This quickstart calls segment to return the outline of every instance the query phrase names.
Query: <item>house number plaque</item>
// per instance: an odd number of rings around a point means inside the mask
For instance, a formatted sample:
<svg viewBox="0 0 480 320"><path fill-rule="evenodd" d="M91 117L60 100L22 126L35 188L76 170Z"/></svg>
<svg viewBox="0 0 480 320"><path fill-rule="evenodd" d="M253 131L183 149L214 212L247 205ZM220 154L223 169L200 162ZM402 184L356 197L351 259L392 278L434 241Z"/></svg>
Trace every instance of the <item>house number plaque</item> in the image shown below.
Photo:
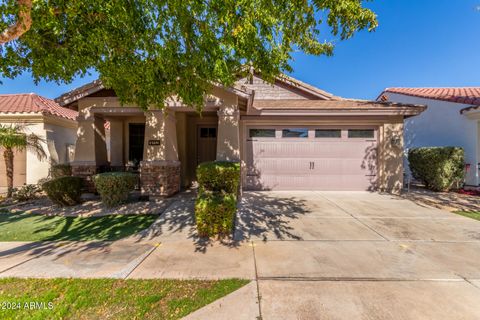
<svg viewBox="0 0 480 320"><path fill-rule="evenodd" d="M161 140L148 140L148 145L153 146L157 146L161 144Z"/></svg>

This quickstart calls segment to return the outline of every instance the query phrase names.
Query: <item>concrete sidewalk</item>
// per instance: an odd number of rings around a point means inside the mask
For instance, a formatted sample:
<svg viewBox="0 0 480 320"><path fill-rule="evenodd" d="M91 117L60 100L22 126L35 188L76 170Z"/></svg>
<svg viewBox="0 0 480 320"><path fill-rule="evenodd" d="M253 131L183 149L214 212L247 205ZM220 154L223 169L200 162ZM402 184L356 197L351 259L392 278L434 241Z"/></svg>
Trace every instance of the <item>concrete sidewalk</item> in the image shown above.
<svg viewBox="0 0 480 320"><path fill-rule="evenodd" d="M437 209L419 206L407 200L392 196L372 193L284 192L247 193L242 198L234 240L222 243L201 239L196 234L193 215L193 197L184 197L172 205L151 228L133 237L112 243L0 243L0 276L41 277L69 276L82 277L212 279L237 277L253 280L249 285L190 315L188 319L251 319L258 317L264 319L480 319L480 222Z"/></svg>

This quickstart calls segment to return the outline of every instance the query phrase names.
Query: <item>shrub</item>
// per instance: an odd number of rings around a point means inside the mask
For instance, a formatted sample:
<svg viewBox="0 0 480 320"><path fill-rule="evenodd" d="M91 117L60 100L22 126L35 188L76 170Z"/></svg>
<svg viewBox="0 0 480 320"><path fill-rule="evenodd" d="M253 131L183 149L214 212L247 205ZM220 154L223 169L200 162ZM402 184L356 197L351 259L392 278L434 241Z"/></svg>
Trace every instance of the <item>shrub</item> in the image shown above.
<svg viewBox="0 0 480 320"><path fill-rule="evenodd" d="M22 186L23 187L13 189L13 193L12 195L14 200L21 201L26 201L31 200L36 198L38 194L41 190L39 186L34 184L26 184Z"/></svg>
<svg viewBox="0 0 480 320"><path fill-rule="evenodd" d="M195 207L195 212L197 228L199 235L203 237L210 237L216 235L225 236L231 234L233 228L236 209L236 196L232 194L216 192L200 192L196 200Z"/></svg>
<svg viewBox="0 0 480 320"><path fill-rule="evenodd" d="M222 162L207 162L200 164L197 168L197 180L199 184L200 190L213 191L222 191L226 193L236 194L238 190L240 178L240 164L237 162Z"/></svg>
<svg viewBox="0 0 480 320"><path fill-rule="evenodd" d="M426 147L411 149L408 154L408 158L411 171L414 178L423 182L427 188L436 191L447 191L453 188L458 188L463 181L465 172L464 167L464 152L462 148L456 147Z"/></svg>
<svg viewBox="0 0 480 320"><path fill-rule="evenodd" d="M138 176L132 173L124 172L108 172L104 173L98 174L93 177L94 183L97 190L101 197L102 201L106 206L111 207L118 205L125 202L128 198L129 192L133 190L138 180Z"/></svg>
<svg viewBox="0 0 480 320"><path fill-rule="evenodd" d="M80 198L82 191L83 183L83 179L79 177L63 176L65 177L61 177L47 181L42 184L42 188L46 193L49 199L55 203L62 206L67 206L74 205L80 203Z"/></svg>
<svg viewBox="0 0 480 320"><path fill-rule="evenodd" d="M199 190L195 205L195 213L197 229L200 236L206 236L210 237L215 235L224 236L230 234L233 228L236 209L237 196L240 180L240 164L235 162L207 162L199 165L197 169L197 178L199 185Z"/></svg>
<svg viewBox="0 0 480 320"><path fill-rule="evenodd" d="M72 174L72 169L70 165L71 164L58 164L56 165L52 165L50 173L51 177L55 179L56 178L62 177L65 176L71 176Z"/></svg>

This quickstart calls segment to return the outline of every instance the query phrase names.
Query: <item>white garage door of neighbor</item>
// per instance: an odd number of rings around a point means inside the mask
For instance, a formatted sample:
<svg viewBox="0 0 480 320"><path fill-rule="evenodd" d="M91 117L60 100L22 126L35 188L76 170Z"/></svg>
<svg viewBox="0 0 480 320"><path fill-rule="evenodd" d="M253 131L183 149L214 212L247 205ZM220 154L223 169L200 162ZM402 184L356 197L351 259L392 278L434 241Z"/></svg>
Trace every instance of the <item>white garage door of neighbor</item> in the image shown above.
<svg viewBox="0 0 480 320"><path fill-rule="evenodd" d="M247 127L246 155L247 159L246 190L371 190L375 189L377 174L377 130L373 128L361 128L357 127L345 128L297 127Z"/></svg>

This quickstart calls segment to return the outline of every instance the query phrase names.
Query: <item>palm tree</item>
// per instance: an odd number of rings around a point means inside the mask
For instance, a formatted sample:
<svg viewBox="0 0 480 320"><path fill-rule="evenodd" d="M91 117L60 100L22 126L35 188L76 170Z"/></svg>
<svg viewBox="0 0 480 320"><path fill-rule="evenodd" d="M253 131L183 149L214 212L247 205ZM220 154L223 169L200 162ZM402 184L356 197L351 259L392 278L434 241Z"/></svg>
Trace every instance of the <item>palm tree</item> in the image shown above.
<svg viewBox="0 0 480 320"><path fill-rule="evenodd" d="M14 124L9 126L5 125L0 125L0 148L4 148L3 154L5 163L7 180L7 188L8 186L7 196L9 199L12 195L13 187L14 165L14 150L20 151L25 149L32 150L37 156L41 160L45 159L48 156L42 146L44 139L32 133L30 134L26 134L25 125Z"/></svg>

